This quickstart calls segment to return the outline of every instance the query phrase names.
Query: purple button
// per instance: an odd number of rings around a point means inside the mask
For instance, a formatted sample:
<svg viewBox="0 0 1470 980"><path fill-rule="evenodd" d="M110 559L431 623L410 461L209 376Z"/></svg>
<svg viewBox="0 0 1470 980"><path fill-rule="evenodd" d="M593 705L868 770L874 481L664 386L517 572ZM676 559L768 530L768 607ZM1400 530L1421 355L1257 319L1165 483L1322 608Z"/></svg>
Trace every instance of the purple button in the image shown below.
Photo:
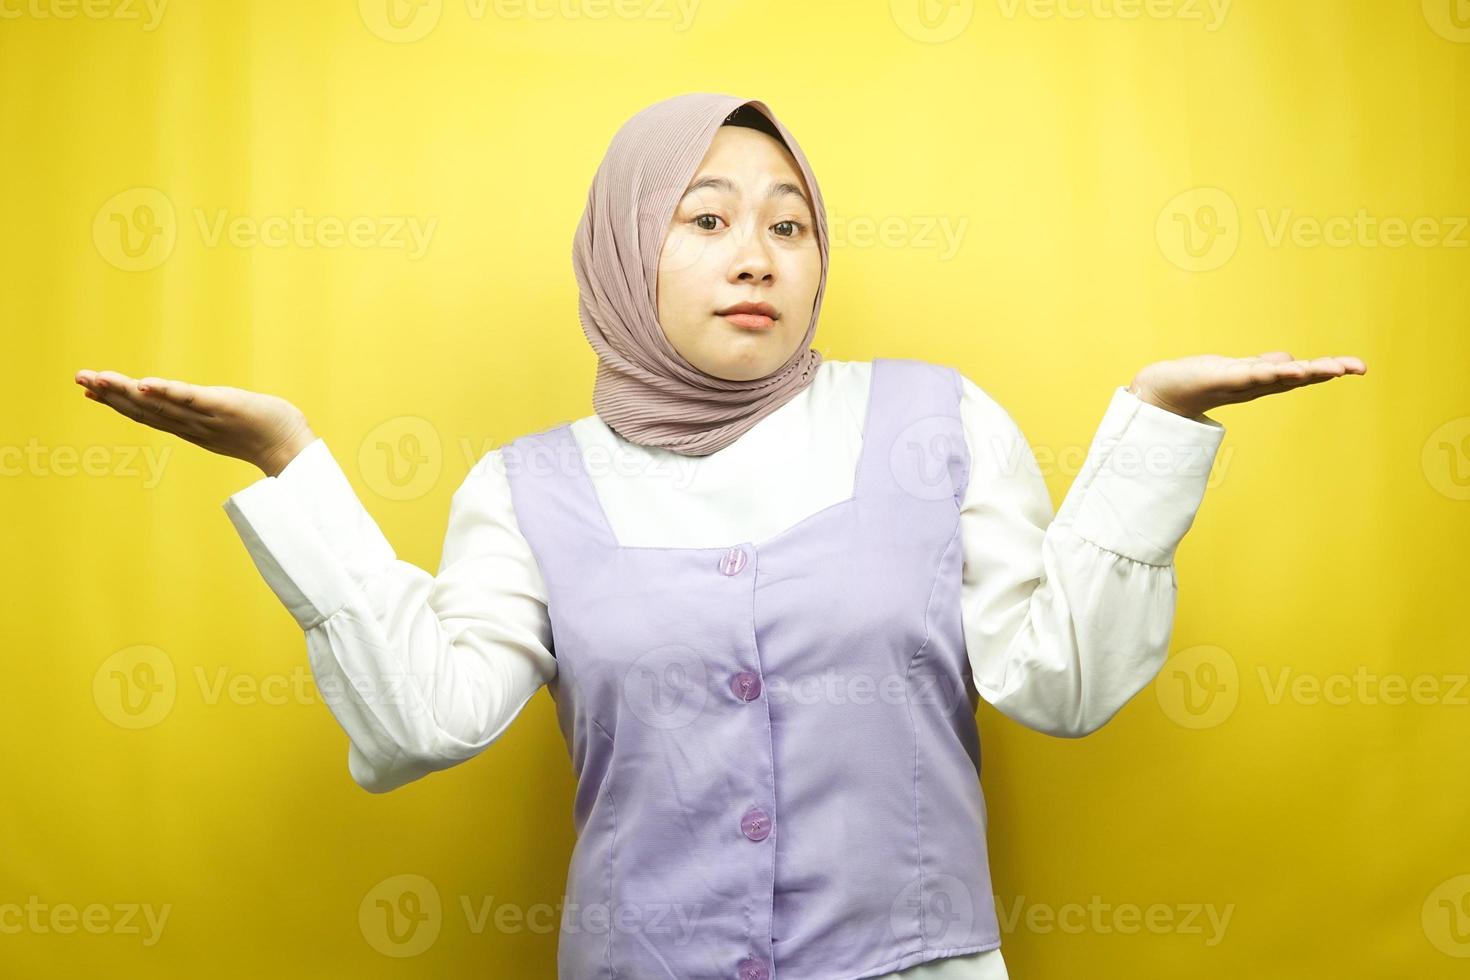
<svg viewBox="0 0 1470 980"><path fill-rule="evenodd" d="M762 688L762 683L759 676L753 672L743 671L733 675L730 681L730 686L735 695L743 701L750 701L759 696Z"/></svg>
<svg viewBox="0 0 1470 980"><path fill-rule="evenodd" d="M752 808L742 817L741 828L746 837L754 841L764 840L769 834L771 823L769 816L761 808Z"/></svg>
<svg viewBox="0 0 1470 980"><path fill-rule="evenodd" d="M721 557L719 564L720 571L727 576L737 575L745 566L747 562L747 556L745 550L737 546L730 549Z"/></svg>
<svg viewBox="0 0 1470 980"><path fill-rule="evenodd" d="M753 957L747 956L739 961L737 975L740 980L769 980L769 970L764 962Z"/></svg>

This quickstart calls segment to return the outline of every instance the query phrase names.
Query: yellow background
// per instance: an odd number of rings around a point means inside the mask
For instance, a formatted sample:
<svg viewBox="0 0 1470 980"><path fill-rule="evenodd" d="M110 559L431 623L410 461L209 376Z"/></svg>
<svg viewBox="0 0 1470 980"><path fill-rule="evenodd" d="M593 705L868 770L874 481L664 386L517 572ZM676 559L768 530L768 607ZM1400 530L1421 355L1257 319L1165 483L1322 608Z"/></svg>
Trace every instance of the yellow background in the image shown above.
<svg viewBox="0 0 1470 980"><path fill-rule="evenodd" d="M0 316L10 365L0 420L6 545L0 833L0 976L553 977L556 930L534 906L560 901L571 844L571 769L544 690L491 752L383 797L366 794L348 779L345 738L310 684L303 636L258 575L219 504L260 474L87 402L72 373L104 368L270 391L302 406L405 561L436 567L451 493L483 450L589 412L594 359L578 325L569 244L593 172L615 128L642 106L685 90L766 99L804 145L833 220L832 270L815 345L829 358L918 357L958 366L1004 404L1026 431L1059 503L1113 391L1148 362L1196 353L1362 356L1370 372L1212 412L1228 429L1202 509L1177 558L1180 595L1169 665L1107 727L1083 740L1051 739L981 706L983 773L1004 952L1016 979L1168 977L1462 977L1470 966L1470 725L1465 606L1470 474L1470 5L1463 0L1240 0L1223 10L1195 0L813 4L586 0L496 5L368 0L169 3L156 21L141 1L0 0L0 177L7 200L0 244ZM297 211L368 228L358 244L211 238L221 214L248 229ZM384 938L380 906L406 887L441 904L409 949ZM117 678L145 679L154 667L151 717L129 715ZM406 431L429 434L418 469L376 449ZM1398 247L1347 221L1361 214L1419 228ZM392 245L394 217L433 228L423 255ZM488 902L531 921L475 922ZM151 937L140 907L169 916Z"/></svg>

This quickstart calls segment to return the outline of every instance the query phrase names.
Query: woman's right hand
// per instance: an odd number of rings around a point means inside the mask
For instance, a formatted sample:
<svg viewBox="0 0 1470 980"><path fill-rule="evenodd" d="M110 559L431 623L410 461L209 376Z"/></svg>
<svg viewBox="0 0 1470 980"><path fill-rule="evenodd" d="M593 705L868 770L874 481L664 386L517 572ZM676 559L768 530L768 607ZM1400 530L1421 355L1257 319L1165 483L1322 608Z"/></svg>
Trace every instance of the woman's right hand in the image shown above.
<svg viewBox="0 0 1470 980"><path fill-rule="evenodd" d="M118 372L80 370L74 380L85 388L87 396L107 405L132 420L172 434L212 452L240 459L258 466L267 476L275 476L303 449L316 438L301 410L280 397L228 386L207 386L153 377L134 379Z"/></svg>

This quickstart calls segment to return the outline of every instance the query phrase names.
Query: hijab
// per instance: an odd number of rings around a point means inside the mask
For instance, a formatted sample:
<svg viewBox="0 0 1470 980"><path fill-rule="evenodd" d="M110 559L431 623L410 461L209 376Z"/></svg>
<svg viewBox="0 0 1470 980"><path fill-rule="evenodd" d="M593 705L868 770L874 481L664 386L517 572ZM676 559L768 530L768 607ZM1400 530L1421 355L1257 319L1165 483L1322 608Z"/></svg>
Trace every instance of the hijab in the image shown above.
<svg viewBox="0 0 1470 980"><path fill-rule="evenodd" d="M814 381L822 355L811 347L827 276L828 238L825 209L817 182L799 145L764 102L708 93L690 93L663 100L636 113L616 133L594 177L573 243L573 265L580 293L579 319L598 360L592 407L605 423L626 441L692 456L705 456L727 446ZM659 258L673 213L721 125L740 107L750 105L770 122L799 166L811 199L822 268L807 334L786 363L763 378L724 380L695 367L673 348L658 321L656 301Z"/></svg>

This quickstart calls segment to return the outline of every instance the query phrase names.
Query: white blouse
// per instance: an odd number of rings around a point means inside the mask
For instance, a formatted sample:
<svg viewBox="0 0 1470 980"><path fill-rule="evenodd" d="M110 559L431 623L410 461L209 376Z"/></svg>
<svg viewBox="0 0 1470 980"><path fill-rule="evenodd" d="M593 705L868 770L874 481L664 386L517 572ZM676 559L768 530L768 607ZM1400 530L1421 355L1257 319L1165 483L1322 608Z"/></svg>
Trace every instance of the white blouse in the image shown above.
<svg viewBox="0 0 1470 980"><path fill-rule="evenodd" d="M478 755L501 735L533 695L556 674L545 586L529 546L518 530L501 452L487 451L453 494L438 574L399 559L320 437L300 452L276 477L261 477L222 504L264 579L303 629L315 684L349 739L350 778L369 792L385 792ZM1030 446L1006 410L966 376L960 410L972 470L960 517L963 553L962 622L976 690L987 703L1023 725L1058 737L1081 737L1100 727L1156 676L1167 656L1177 589L1172 557L1200 504L1224 427L1208 417L1184 418L1115 388L1084 463L1054 516L1049 493ZM825 360L808 386L729 445L702 458L629 443L593 414L570 424L601 504L621 545L696 549L764 538L852 495L872 362ZM1006 968L999 949L927 962L874 980L1006 980Z"/></svg>

